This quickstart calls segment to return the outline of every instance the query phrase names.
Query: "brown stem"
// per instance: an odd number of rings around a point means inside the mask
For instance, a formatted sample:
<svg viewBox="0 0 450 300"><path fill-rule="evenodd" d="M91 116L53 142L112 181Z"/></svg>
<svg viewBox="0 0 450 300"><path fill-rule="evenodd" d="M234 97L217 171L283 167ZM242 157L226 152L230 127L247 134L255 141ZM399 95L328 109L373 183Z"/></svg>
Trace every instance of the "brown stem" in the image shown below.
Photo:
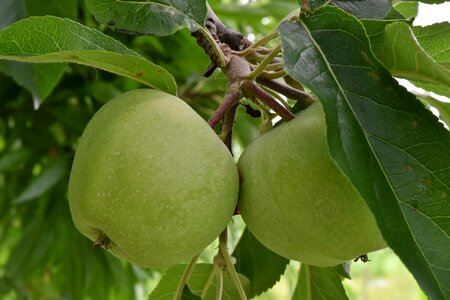
<svg viewBox="0 0 450 300"><path fill-rule="evenodd" d="M289 121L295 118L295 115L293 114L277 101L273 97L267 93L261 88L258 86L254 80L244 80L242 86L243 91L245 95L255 97L261 100L265 104L272 109L281 117L286 121Z"/></svg>
<svg viewBox="0 0 450 300"><path fill-rule="evenodd" d="M259 77L255 80L259 83L281 94L282 94L288 98L300 102L306 106L312 104L315 100L311 95L305 92L295 89L283 84L276 81L261 77Z"/></svg>
<svg viewBox="0 0 450 300"><path fill-rule="evenodd" d="M206 18L206 22L208 22L213 25L216 34L220 42L228 45L232 49L237 51L241 51L247 48L253 43L239 33L231 30L224 25L211 8L209 4L207 4L207 9L208 9Z"/></svg>
<svg viewBox="0 0 450 300"><path fill-rule="evenodd" d="M229 150L231 153L232 151L232 132L235 120L235 118L237 110L239 103L237 103L229 109L225 114L223 120L221 132L220 136L222 140Z"/></svg>
<svg viewBox="0 0 450 300"><path fill-rule="evenodd" d="M225 95L224 100L208 121L208 124L212 127L216 126L224 116L231 108L237 104L242 97L242 93L240 91L240 83L235 82L235 83L230 84Z"/></svg>

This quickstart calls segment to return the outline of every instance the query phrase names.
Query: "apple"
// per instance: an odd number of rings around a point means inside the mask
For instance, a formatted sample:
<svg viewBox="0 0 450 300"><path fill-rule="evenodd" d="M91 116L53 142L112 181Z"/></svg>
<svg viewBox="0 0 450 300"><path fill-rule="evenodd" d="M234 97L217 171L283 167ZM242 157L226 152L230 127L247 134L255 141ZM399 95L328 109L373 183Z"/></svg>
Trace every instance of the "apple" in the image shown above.
<svg viewBox="0 0 450 300"><path fill-rule="evenodd" d="M141 89L125 93L110 101L97 112L87 126L79 142L72 167L69 184L69 203L73 221L78 230L94 242L94 246L103 246L114 255L134 264L146 267L166 267L186 261L200 252L213 241L226 227L236 208L239 185L237 167L227 148L203 119L184 102L176 97L157 90Z"/></svg>
<svg viewBox="0 0 450 300"><path fill-rule="evenodd" d="M238 206L243 219L256 238L268 248L282 256L308 264L318 266L333 266L376 250L384 248L386 244L377 226L375 219L366 203L347 178L330 158L327 146L325 116L320 102L313 104L305 110L298 114L294 120L283 124L253 141L244 151L238 162L238 167L241 177L241 185Z"/></svg>

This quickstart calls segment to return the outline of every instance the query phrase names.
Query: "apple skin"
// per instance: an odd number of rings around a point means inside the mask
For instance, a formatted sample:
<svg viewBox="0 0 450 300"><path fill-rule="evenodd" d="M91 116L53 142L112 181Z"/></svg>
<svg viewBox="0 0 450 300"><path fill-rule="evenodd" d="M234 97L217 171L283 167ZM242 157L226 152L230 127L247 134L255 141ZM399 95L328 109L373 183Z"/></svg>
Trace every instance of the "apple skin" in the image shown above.
<svg viewBox="0 0 450 300"><path fill-rule="evenodd" d="M314 103L290 122L283 124L258 138L245 149L238 162L238 167L241 177L241 185L238 206L243 219L256 238L268 248L282 256L308 264L318 266L333 266L375 250L385 248L386 244L366 203L329 156L326 140L326 131L325 116L320 103Z"/></svg>
<svg viewBox="0 0 450 300"><path fill-rule="evenodd" d="M69 204L74 223L79 231L97 244L103 244L113 255L137 265L147 267L165 267L189 260L212 242L227 225L235 210L238 198L239 180L235 162L226 147L204 120L183 101L173 96L160 91L142 89L125 93L110 101L97 112L87 126L80 140L75 156L69 182Z"/></svg>

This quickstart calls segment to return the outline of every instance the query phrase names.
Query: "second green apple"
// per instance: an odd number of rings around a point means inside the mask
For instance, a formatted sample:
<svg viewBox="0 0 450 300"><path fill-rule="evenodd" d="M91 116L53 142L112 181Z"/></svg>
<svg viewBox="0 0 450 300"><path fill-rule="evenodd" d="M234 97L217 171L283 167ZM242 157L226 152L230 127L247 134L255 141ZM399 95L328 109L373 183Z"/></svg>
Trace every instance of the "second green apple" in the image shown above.
<svg viewBox="0 0 450 300"><path fill-rule="evenodd" d="M293 120L276 128L260 137L246 148L239 160L238 166L241 177L240 199L238 205L243 218L250 231L268 248L282 256L316 266L332 266L382 248L387 247L374 218L366 203L329 156L326 140L325 116L320 103L315 103L301 113Z"/></svg>

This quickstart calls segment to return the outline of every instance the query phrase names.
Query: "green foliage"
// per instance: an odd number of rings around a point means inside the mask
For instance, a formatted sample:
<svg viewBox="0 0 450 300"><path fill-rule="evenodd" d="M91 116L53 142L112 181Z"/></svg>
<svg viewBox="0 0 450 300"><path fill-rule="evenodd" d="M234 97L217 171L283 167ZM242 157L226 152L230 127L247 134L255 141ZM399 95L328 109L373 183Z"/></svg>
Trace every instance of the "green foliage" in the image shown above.
<svg viewBox="0 0 450 300"><path fill-rule="evenodd" d="M292 299L303 299L332 300L347 300L348 298L341 282L341 278L337 271L333 268L323 268L306 265L302 265L299 274L298 284L293 294Z"/></svg>
<svg viewBox="0 0 450 300"><path fill-rule="evenodd" d="M206 299L211 300L215 299L216 283L213 279L214 270L212 264L197 264L193 272L187 285L192 299L200 299L199 295L203 295L202 299ZM177 265L166 270L162 279L150 295L148 300L172 300L179 282L187 265ZM224 292L222 300L230 300L239 299L239 296L233 283L226 272L223 273L224 283ZM250 294L250 280L240 273L240 279L247 294ZM183 299L185 299L185 294L189 291L183 291Z"/></svg>
<svg viewBox="0 0 450 300"><path fill-rule="evenodd" d="M188 27L191 31L195 31L201 28L206 14L206 0L176 0L136 2L128 3L124 1L114 0L86 0L87 7L100 23L107 24L113 28L135 34L151 34L161 36L169 35L184 27Z"/></svg>
<svg viewBox="0 0 450 300"><path fill-rule="evenodd" d="M172 299L186 265L178 265L169 269L143 269L118 260L101 249L92 249L89 241L74 228L67 203L67 181L78 139L95 112L110 99L124 92L147 86L178 95L207 120L223 100L228 79L218 70L209 79L201 76L211 61L190 33L203 28L207 1L186 1L52 0L44 2L36 0L2 0L0 4L0 187L0 299L147 299ZM303 0L251 1L247 6L236 0L210 0L209 4L224 23L234 30L259 39L278 29L281 38L270 41L268 48L281 43L283 55L275 58L284 62L285 71L298 81L294 86L313 93L323 104L327 117L330 154L368 203L388 244L400 258L430 299L450 299L450 228L448 220L450 215L450 135L427 108L438 109L441 121L450 124L450 104L439 101L437 96L420 93L413 95L397 84L393 76L403 77L426 90L450 97L450 57L449 22L422 27L412 26L412 20L417 14L417 1L376 1L372 0L344 1ZM237 245L230 245L244 292L250 297L266 292L278 281L288 261L262 246L246 229ZM302 265L293 299L347 299L341 278L349 278L349 263L332 268L320 268ZM227 270L217 272L210 262L197 264L182 293L182 299L198 299L207 286L206 299L214 299L220 272L223 279L224 299L240 299L235 286ZM266 131L270 114L250 100L243 100L238 110L233 136L233 150L237 155L259 135L261 123ZM249 107L262 113L261 119L248 116ZM445 0L423 0L424 3L437 4ZM284 104L293 105L291 98Z"/></svg>
<svg viewBox="0 0 450 300"><path fill-rule="evenodd" d="M2 42L0 50L0 58L5 60L38 63L53 63L72 62L94 67L127 77L132 78L149 86L174 94L176 93L176 85L171 75L162 68L152 63L116 40L96 30L91 29L73 21L50 16L45 17L33 17L18 22L2 31L0 35ZM41 88L40 82L29 80L24 82L25 87L29 83L33 84L32 91L36 93L39 98L45 98L49 94L59 78L55 76L50 87L46 88L45 92L41 90L34 90ZM64 71L64 66L59 66L60 70ZM48 72L39 70L45 74Z"/></svg>
<svg viewBox="0 0 450 300"><path fill-rule="evenodd" d="M419 45L410 27L405 22L395 22L386 26L384 34L382 61L394 76L400 77L414 81L418 81L427 83L431 83L446 86L450 86L450 71L440 64L424 50Z"/></svg>
<svg viewBox="0 0 450 300"><path fill-rule="evenodd" d="M289 261L288 259L278 255L265 247L264 247L246 228L233 252L233 255L236 259L236 270L249 278L251 283L251 290L248 296L253 296L258 295L265 291L276 283L284 272Z"/></svg>
<svg viewBox="0 0 450 300"><path fill-rule="evenodd" d="M448 236L450 229L442 218L442 212L448 212L450 191L447 183L450 177L449 169L441 169L450 159L450 144L449 133L424 106L395 82L387 71L371 53L369 41L361 24L353 17L336 8L324 7L313 16L300 19L298 23L285 22L280 26L280 30L287 72L316 93L323 103L328 125L328 143L331 155L369 204L388 244L404 261L428 293L439 299L448 297L447 280L450 274L436 265L450 265L447 253L450 246ZM317 61L315 67L311 67L310 60L303 59L306 53ZM438 160L430 160L427 153L439 153ZM413 248L421 255L409 256ZM338 43L341 51L334 51ZM391 130L394 123L396 127L395 131Z"/></svg>
<svg viewBox="0 0 450 300"><path fill-rule="evenodd" d="M418 2L412 1L401 1L394 6L397 11L402 14L405 18L409 19L417 16L418 12Z"/></svg>
<svg viewBox="0 0 450 300"><path fill-rule="evenodd" d="M447 69L450 62L450 49L448 49L448 45L450 42L450 23L446 22L444 23L434 24L427 26L414 26L412 29L421 47L438 63L442 64L447 65Z"/></svg>
<svg viewBox="0 0 450 300"><path fill-rule="evenodd" d="M331 1L327 0L312 0L314 1L309 1L311 10L312 8L313 10L325 5L329 5L338 7L354 15L359 18L366 19L384 19L391 8L391 4L389 0L368 0L356 1L334 0Z"/></svg>

